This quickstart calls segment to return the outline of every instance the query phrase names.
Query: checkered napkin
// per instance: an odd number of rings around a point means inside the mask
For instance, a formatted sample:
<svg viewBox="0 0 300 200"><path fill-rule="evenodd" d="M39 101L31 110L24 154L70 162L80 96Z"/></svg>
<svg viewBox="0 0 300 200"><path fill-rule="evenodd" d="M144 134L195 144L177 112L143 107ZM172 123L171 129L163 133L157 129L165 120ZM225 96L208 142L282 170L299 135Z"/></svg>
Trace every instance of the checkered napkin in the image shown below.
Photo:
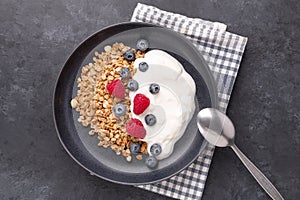
<svg viewBox="0 0 300 200"><path fill-rule="evenodd" d="M131 21L136 22L146 22L151 23L169 28L177 32L182 34L194 44L201 53L208 64L210 69L217 84L219 105L219 110L226 112L226 110L229 100L245 47L247 42L247 38L226 31L227 26L223 23L206 21L198 18L189 18L185 16L164 11L154 7L138 3L134 11ZM155 184L143 185L137 186L147 190L178 199L201 199L214 150L213 146L209 144L202 156L180 173L168 179Z"/></svg>

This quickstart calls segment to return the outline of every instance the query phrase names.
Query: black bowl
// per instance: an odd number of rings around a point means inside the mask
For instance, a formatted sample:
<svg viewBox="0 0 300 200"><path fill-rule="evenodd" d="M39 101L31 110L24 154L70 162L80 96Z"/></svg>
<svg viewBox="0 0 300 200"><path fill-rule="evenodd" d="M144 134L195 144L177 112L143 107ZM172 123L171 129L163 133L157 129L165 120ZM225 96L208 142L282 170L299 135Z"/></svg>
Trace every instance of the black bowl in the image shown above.
<svg viewBox="0 0 300 200"><path fill-rule="evenodd" d="M55 88L53 102L53 110L54 120L59 138L62 144L71 157L80 165L92 174L113 182L124 184L133 185L153 183L170 177L184 169L194 161L200 154L207 144L197 129L196 120L196 115L199 110L208 107L216 107L217 103L217 95L215 83L208 67L203 58L195 47L186 39L182 36L168 29L145 23L135 23L129 22L112 25L97 32L85 40L78 46L67 60L60 73ZM164 50L176 58L183 65L185 69L193 78L196 84L196 98L195 96L196 109L194 116L184 134L182 138L175 144L174 151L171 156L159 162L158 168L154 170L148 169L143 162L133 159L132 163L128 163L124 157L118 156L109 148L97 147L98 140L95 136L89 136L87 131L91 130L82 126L76 119L80 116L70 106L70 100L77 94L77 86L76 79L80 74L82 66L91 62L95 51L102 52L105 45L111 45L116 42L122 42L127 46L135 47L136 41L141 38L147 39L150 43L150 48Z"/></svg>

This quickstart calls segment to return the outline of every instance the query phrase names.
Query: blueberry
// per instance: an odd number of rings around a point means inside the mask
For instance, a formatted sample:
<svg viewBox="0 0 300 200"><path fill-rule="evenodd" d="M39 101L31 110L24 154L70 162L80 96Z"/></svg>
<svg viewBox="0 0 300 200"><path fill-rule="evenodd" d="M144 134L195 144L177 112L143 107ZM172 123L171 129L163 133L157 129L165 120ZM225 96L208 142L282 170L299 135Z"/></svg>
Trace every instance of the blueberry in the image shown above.
<svg viewBox="0 0 300 200"><path fill-rule="evenodd" d="M152 126L156 123L156 119L155 115L151 114L147 114L145 117L145 121L148 126Z"/></svg>
<svg viewBox="0 0 300 200"><path fill-rule="evenodd" d="M150 93L155 94L157 94L160 90L160 86L158 84L154 83L152 83L149 88Z"/></svg>
<svg viewBox="0 0 300 200"><path fill-rule="evenodd" d="M114 104L113 110L114 114L118 117L123 116L126 114L126 108L123 104L119 103L115 105Z"/></svg>
<svg viewBox="0 0 300 200"><path fill-rule="evenodd" d="M157 143L153 144L150 148L150 153L154 156L156 156L160 154L162 150L161 146L158 144Z"/></svg>
<svg viewBox="0 0 300 200"><path fill-rule="evenodd" d="M131 61L135 60L135 55L134 51L130 49L131 50L126 51L123 55L126 60Z"/></svg>
<svg viewBox="0 0 300 200"><path fill-rule="evenodd" d="M133 154L138 154L140 152L140 148L141 148L139 143L133 142L135 143L131 143L130 146L130 152Z"/></svg>
<svg viewBox="0 0 300 200"><path fill-rule="evenodd" d="M137 42L137 45L136 46L138 50L145 51L147 50L149 46L149 42L147 40L143 39L139 39Z"/></svg>
<svg viewBox="0 0 300 200"><path fill-rule="evenodd" d="M143 62L139 63L139 70L142 72L144 72L148 70L149 66L146 62Z"/></svg>
<svg viewBox="0 0 300 200"><path fill-rule="evenodd" d="M132 79L128 82L127 86L130 91L136 91L137 90L139 86L137 81L133 79Z"/></svg>
<svg viewBox="0 0 300 200"><path fill-rule="evenodd" d="M155 157L151 156L150 156L146 158L145 162L146 166L152 169L156 167L157 167L158 163L158 161Z"/></svg>
<svg viewBox="0 0 300 200"><path fill-rule="evenodd" d="M127 68L121 68L120 72L120 76L123 78L127 78L130 77L130 70Z"/></svg>

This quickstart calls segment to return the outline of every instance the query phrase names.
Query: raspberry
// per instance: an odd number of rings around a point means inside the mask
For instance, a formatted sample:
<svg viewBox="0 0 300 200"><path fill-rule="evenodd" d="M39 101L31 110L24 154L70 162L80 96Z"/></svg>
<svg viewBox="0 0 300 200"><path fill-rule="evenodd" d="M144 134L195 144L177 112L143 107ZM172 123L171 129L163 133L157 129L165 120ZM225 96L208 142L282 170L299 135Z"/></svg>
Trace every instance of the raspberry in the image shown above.
<svg viewBox="0 0 300 200"><path fill-rule="evenodd" d="M126 125L126 130L128 134L134 137L135 137L143 139L145 137L146 133L145 127L144 129L142 122L138 119L133 119L135 118L131 119L130 119Z"/></svg>
<svg viewBox="0 0 300 200"><path fill-rule="evenodd" d="M117 79L108 84L107 85L106 87L109 92L109 93L118 98L124 98L125 96L125 90L121 80Z"/></svg>
<svg viewBox="0 0 300 200"><path fill-rule="evenodd" d="M150 104L150 102L149 98L142 94L137 94L134 98L133 104L134 102L133 109L134 114L138 115L142 113L147 109Z"/></svg>

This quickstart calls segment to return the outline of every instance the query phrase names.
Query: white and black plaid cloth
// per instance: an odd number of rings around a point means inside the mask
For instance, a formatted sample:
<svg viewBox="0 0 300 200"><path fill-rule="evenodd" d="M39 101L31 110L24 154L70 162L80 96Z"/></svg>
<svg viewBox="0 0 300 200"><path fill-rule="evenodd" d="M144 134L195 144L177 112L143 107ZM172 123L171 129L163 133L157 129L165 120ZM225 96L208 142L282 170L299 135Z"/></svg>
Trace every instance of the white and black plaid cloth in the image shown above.
<svg viewBox="0 0 300 200"><path fill-rule="evenodd" d="M192 42L202 54L208 64L217 84L219 101L219 109L225 113L232 90L238 71L244 50L247 42L247 38L226 31L227 25L217 22L206 21L198 18L189 18L185 16L169 12L164 11L154 7L138 3L134 11L131 21L136 22L146 22L151 23L169 28L177 32L182 34ZM201 199L214 150L214 146L208 146L203 155L187 168L178 174L168 179L155 184L137 186L147 190L178 199Z"/></svg>

